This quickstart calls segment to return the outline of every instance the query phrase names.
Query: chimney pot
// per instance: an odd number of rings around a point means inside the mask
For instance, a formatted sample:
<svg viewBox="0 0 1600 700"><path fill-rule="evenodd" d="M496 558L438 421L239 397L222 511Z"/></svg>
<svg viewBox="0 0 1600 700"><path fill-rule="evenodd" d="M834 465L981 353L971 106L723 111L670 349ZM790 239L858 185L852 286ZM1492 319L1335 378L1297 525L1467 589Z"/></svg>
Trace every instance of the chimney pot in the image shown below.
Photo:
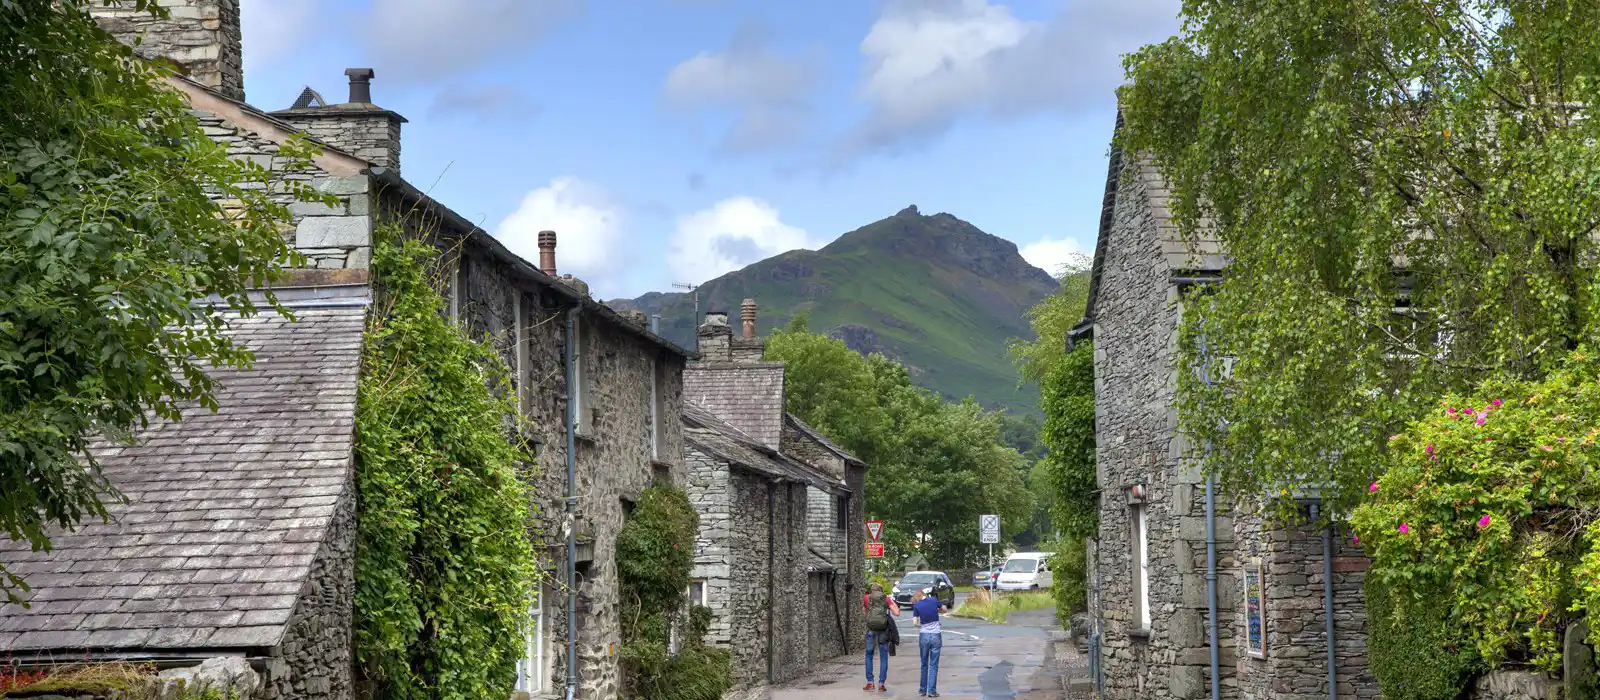
<svg viewBox="0 0 1600 700"><path fill-rule="evenodd" d="M344 71L349 78L349 103L368 104L372 103L370 87L370 83L375 74L374 70L370 68L349 68Z"/></svg>
<svg viewBox="0 0 1600 700"><path fill-rule="evenodd" d="M746 298L742 303L741 308L742 335L745 340L754 340L756 336L756 328L757 306L755 300Z"/></svg>
<svg viewBox="0 0 1600 700"><path fill-rule="evenodd" d="M554 277L557 273L555 254L557 242L556 232L549 230L538 232L537 239L539 251L539 268L544 274Z"/></svg>
<svg viewBox="0 0 1600 700"><path fill-rule="evenodd" d="M711 311L706 314L704 326L727 326L728 314L723 311Z"/></svg>

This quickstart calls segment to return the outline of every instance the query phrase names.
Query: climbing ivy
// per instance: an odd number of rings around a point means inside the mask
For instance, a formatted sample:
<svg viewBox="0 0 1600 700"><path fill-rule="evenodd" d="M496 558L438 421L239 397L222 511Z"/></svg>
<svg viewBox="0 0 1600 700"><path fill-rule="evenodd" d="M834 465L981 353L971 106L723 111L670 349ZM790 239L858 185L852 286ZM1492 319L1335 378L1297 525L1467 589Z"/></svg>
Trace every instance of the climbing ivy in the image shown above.
<svg viewBox="0 0 1600 700"><path fill-rule="evenodd" d="M1450 619L1488 664L1529 663L1548 671L1561 670L1562 632L1577 618L1600 607L1600 476L1594 472L1600 464L1600 364L1590 350L1578 349L1557 371L1540 381L1487 380L1472 394L1446 396L1433 411L1391 438L1386 472L1367 486L1367 498L1351 515L1359 541L1374 560L1370 574L1398 594L1450 612Z"/></svg>
<svg viewBox="0 0 1600 700"><path fill-rule="evenodd" d="M1433 604L1439 593L1408 586L1390 586L1383 576L1373 575L1365 579L1366 610L1369 621L1368 651L1371 669L1386 700L1458 700L1482 665L1468 634L1451 615L1448 607Z"/></svg>
<svg viewBox="0 0 1600 700"><path fill-rule="evenodd" d="M711 620L711 610L697 605L686 611L685 589L689 586L698 516L683 489L659 484L643 492L628 522L618 535L616 546L623 642L621 656L624 667L623 693L626 698L644 700L718 700L731 686L731 660L728 650L704 646L703 640ZM672 641L674 624L679 630L679 648L673 654Z"/></svg>
<svg viewBox="0 0 1600 700"><path fill-rule="evenodd" d="M431 281L437 250L418 241L404 240L392 225L379 231L372 261L379 299L367 332L357 409L358 505L356 565L356 650L360 670L377 695L398 699L509 697L522 647L521 623L526 619L535 577L534 557L524 524L530 519L530 493L517 472L532 462L530 452L507 430L518 418L505 362L487 343L474 341L440 313L444 301Z"/></svg>

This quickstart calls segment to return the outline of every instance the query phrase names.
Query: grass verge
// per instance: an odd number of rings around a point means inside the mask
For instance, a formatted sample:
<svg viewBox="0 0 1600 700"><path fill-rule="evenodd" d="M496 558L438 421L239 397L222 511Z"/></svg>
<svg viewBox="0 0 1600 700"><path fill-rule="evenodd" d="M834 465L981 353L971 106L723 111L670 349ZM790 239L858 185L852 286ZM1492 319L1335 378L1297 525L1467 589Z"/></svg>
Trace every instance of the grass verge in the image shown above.
<svg viewBox="0 0 1600 700"><path fill-rule="evenodd" d="M1050 591L1003 593L992 593L986 590L977 590L970 594L959 608L951 613L953 616L980 619L993 623L1004 624L1011 613L1047 608L1056 604Z"/></svg>

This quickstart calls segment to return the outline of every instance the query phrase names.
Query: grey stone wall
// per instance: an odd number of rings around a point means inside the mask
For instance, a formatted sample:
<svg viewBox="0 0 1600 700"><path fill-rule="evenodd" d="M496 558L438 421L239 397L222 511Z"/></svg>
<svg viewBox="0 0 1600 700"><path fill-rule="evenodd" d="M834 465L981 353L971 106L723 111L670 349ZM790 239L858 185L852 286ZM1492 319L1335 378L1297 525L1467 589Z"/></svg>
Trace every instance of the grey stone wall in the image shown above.
<svg viewBox="0 0 1600 700"><path fill-rule="evenodd" d="M1209 692L1209 660L1203 477L1188 459L1189 446L1176 432L1174 351L1179 314L1177 290L1171 284L1144 181L1124 181L1118 191L1110 246L1105 250L1096 306L1095 340L1097 475L1102 490L1101 520L1090 577L1098 579L1096 615L1102 632L1105 688L1107 698L1200 698ZM1144 485L1148 545L1150 630L1141 632L1134 607L1135 566L1132 555L1131 514L1126 489ZM1224 499L1218 501L1219 618L1229 621L1236 596L1221 594L1237 587L1230 572L1232 520ZM1223 648L1223 683L1232 687L1235 652Z"/></svg>
<svg viewBox="0 0 1600 700"><path fill-rule="evenodd" d="M732 551L729 544L732 522L730 516L730 467L728 463L705 454L691 446L685 446L685 461L688 468L687 491L700 519L695 548L695 563L691 572L692 578L705 580L707 602L714 615L705 642L710 645L728 647L733 641L730 622L733 566ZM741 575L764 576L764 571L740 570Z"/></svg>
<svg viewBox="0 0 1600 700"><path fill-rule="evenodd" d="M592 338L581 361L583 394L593 409L593 423L576 444L577 516L572 526L579 537L578 697L584 700L608 700L617 696L619 680L617 652L621 642L615 539L625 520L625 502L636 501L661 471L672 483L685 483L681 420L683 360L615 322L587 309L580 313L579 324ZM563 585L567 568L564 536L566 473L565 413L568 393L562 351L568 302L544 287L520 278L475 242L456 244L463 232L443 230L414 214L404 220L413 235L429 234L445 251L460 250L459 255L443 257L442 286L456 290L455 308L466 327L498 346L512 370L530 430L542 440L534 479L536 520L532 534L542 552L548 575ZM566 685L567 606L563 595L550 601L546 629L553 689ZM653 455L650 433L651 382L659 379L660 458ZM384 212L409 210L385 193ZM516 333L519 318L524 338L519 372Z"/></svg>
<svg viewBox="0 0 1600 700"><path fill-rule="evenodd" d="M325 540L321 544L308 577L302 587L283 639L273 653L274 663L282 672L273 674L266 687L258 696L263 700L340 699L353 697L353 636L355 513L354 484L345 488L346 495L338 503Z"/></svg>
<svg viewBox="0 0 1600 700"><path fill-rule="evenodd" d="M775 519L768 516L769 481L744 471L734 471L730 478L730 517L741 526L730 531L729 542L733 571L757 573L752 576L740 575L732 581L729 605L732 615L729 626L732 640L756 642L732 645L733 678L737 687L744 688L765 684L768 680L768 646L764 641L773 638L768 613L771 602L768 576L769 529Z"/></svg>
<svg viewBox="0 0 1600 700"><path fill-rule="evenodd" d="M135 52L147 58L165 58L177 64L188 77L235 100L244 100L240 14L238 0L161 0L160 4L169 10L170 18L158 19L135 9L133 0L119 0L109 7L100 2L88 3L89 7L101 26L126 44L132 45L139 39Z"/></svg>
<svg viewBox="0 0 1600 700"><path fill-rule="evenodd" d="M336 177L313 166L291 170L279 156L280 146L262 135L233 124L214 114L197 110L195 114L204 132L213 140L225 146L230 156L251 161L275 171L272 198L289 207L293 216L293 243L298 250L307 256L309 267L325 269L369 267L373 224L369 178L364 176ZM286 186L288 182L309 185L322 192L333 194L338 200L333 206L316 203L296 202ZM220 199L219 203L225 211L236 210L244 205L238 200Z"/></svg>
<svg viewBox="0 0 1600 700"><path fill-rule="evenodd" d="M866 469L859 465L848 465L845 470L846 485L852 494L848 504L850 515L845 532L845 549L848 565L841 580L834 583L842 587L843 612L845 617L846 641L852 652L865 651L865 612L858 602L866 592L865 532L866 506L869 495L865 489Z"/></svg>
<svg viewBox="0 0 1600 700"><path fill-rule="evenodd" d="M1327 697L1327 648L1324 591L1325 566L1320 529L1304 524L1283 525L1272 519L1264 521L1253 510L1238 518L1241 547L1250 553L1241 557L1241 565L1261 563L1264 589L1267 659L1244 658L1239 663L1242 698L1268 700L1319 700ZM1333 536L1334 634L1336 673L1340 698L1378 698L1380 690L1368 667L1366 652L1367 629L1363 589L1365 572L1369 563L1343 528L1335 527ZM1236 640L1241 656L1244 648L1243 608L1240 604Z"/></svg>
<svg viewBox="0 0 1600 700"><path fill-rule="evenodd" d="M279 111L272 113L323 143L379 166L399 171L400 165L402 116L374 106L342 104L316 108L305 108Z"/></svg>

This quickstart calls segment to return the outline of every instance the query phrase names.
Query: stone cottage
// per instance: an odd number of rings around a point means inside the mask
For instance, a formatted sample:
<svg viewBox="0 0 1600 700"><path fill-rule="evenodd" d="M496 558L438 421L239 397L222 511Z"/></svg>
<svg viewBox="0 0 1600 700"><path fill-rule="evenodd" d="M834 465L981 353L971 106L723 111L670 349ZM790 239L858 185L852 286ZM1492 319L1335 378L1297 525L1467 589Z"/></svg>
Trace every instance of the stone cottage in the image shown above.
<svg viewBox="0 0 1600 700"><path fill-rule="evenodd" d="M271 314L237 321L232 331L262 358L252 369L219 373L221 411L189 410L180 424L155 423L133 446L107 446L101 454L109 478L129 495L129 503L110 507L112 522L58 535L48 554L0 538L0 558L30 580L32 607L0 607L0 654L17 662L125 658L185 666L216 655L246 658L262 674L266 698L350 697L351 573L354 395L364 323L372 294L368 272L375 230L391 222L438 245L450 317L494 343L512 369L518 399L539 444L535 539L547 580L527 620L526 658L518 667L518 689L529 694L607 700L617 696L620 631L614 540L636 499L652 482L683 480L682 373L690 354L651 332L640 314L623 315L592 299L583 281L556 273L556 233L542 232L538 266L516 256L481 229L409 184L399 173L401 115L372 104L370 69L349 69L350 99L331 106L309 87L289 108L269 113L244 102L238 0L162 0L171 17L158 20L120 5L93 8L102 26L146 56L170 59L186 73L168 81L186 97L207 135L227 146L230 154L269 167L277 180L303 182L338 197L336 205L293 203L292 241L315 269L295 271L276 291L302 318L297 324ZM307 137L324 148L311 167L291 172L275 154L296 137Z"/></svg>
<svg viewBox="0 0 1600 700"><path fill-rule="evenodd" d="M759 694L764 686L801 677L820 661L861 649L864 626L858 598L864 586L864 464L785 411L784 364L761 361L764 344L755 337L756 304L747 299L742 308L743 334L735 338L725 313L712 312L697 331L700 361L689 366L684 379L685 460L688 464L688 491L701 517L690 598L714 611L708 642L733 649L735 689Z"/></svg>
<svg viewBox="0 0 1600 700"><path fill-rule="evenodd" d="M1168 188L1150 161L1112 149L1085 319L1072 331L1068 343L1093 339L1100 526L1088 545L1089 616L1097 680L1102 698L1224 698L1290 700L1373 697L1379 693L1366 664L1366 627L1362 589L1366 561L1344 535L1307 527L1281 527L1256 515L1248 500L1210 490L1188 440L1177 431L1175 354L1184 290L1220 279L1226 262L1215 242L1182 240L1168 210ZM1317 507L1314 495L1301 501L1308 511Z"/></svg>

